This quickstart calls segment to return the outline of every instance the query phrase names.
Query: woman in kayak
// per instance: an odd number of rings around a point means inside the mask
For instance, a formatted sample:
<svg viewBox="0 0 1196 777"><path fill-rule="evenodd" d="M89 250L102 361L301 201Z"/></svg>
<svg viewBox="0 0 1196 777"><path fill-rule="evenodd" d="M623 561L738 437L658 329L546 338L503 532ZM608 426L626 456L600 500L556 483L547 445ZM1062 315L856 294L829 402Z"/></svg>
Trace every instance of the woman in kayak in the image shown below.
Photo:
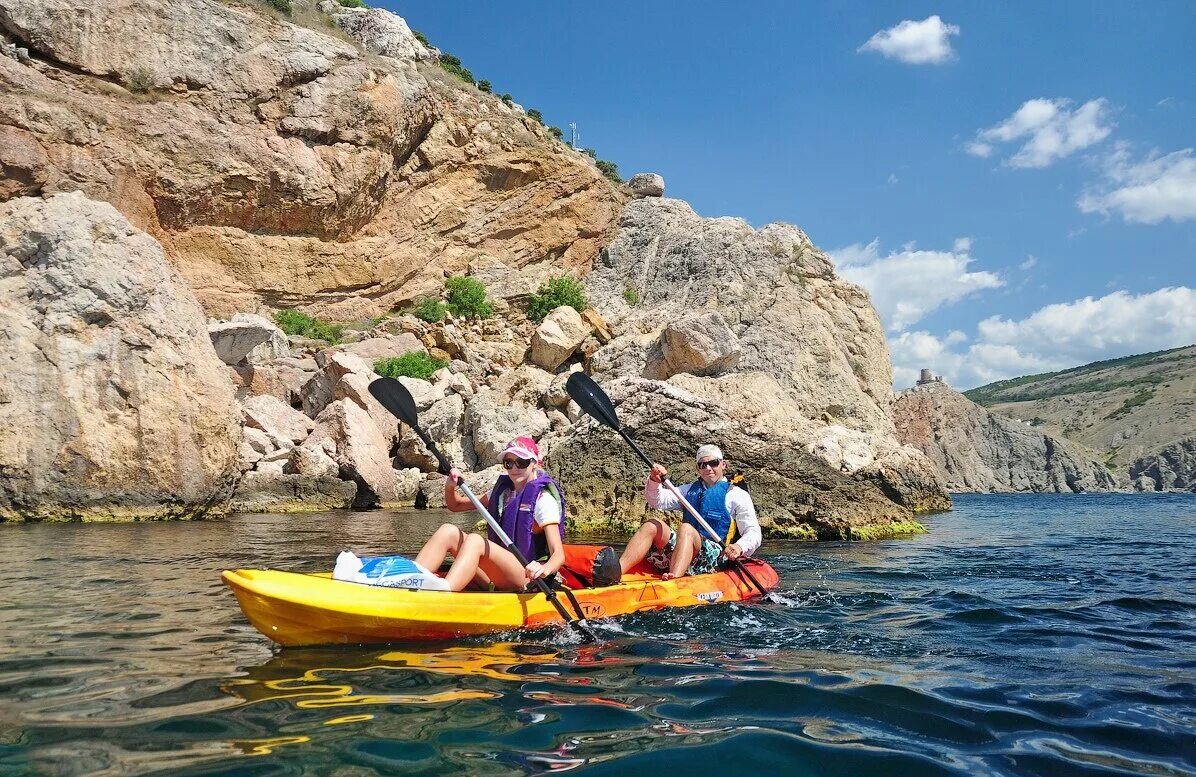
<svg viewBox="0 0 1196 777"><path fill-rule="evenodd" d="M491 492L480 500L529 562L526 567L489 532L488 536L467 533L453 524L443 524L427 542L416 557L416 563L435 572L449 553L455 558L445 578L451 591L462 591L472 580L499 590L521 591L529 582L554 575L565 561L563 540L565 508L563 491L557 482L541 469L539 448L531 437L521 436L508 443L499 457L506 474L500 475ZM446 508L457 513L474 509L468 498L458 493L456 483L463 473L453 468L445 484Z"/></svg>
<svg viewBox="0 0 1196 777"><path fill-rule="evenodd" d="M749 556L760 547L761 532L752 500L747 490L731 484L724 476L728 462L716 445L702 445L695 454L698 480L677 489L722 539L716 543L687 512L677 532L656 517L647 519L629 542L620 559L623 574L645 559L662 572L662 579L715 572L724 557L734 559ZM661 489L661 485L668 476L668 470L660 464L653 465L644 489L648 507L661 510L684 510L681 501L672 493Z"/></svg>

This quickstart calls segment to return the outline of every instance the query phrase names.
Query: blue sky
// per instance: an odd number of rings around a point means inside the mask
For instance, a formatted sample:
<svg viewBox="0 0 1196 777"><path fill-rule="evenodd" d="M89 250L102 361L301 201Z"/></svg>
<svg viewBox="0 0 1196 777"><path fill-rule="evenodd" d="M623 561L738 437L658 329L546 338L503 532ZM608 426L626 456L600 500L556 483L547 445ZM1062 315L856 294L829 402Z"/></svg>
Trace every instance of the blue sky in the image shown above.
<svg viewBox="0 0 1196 777"><path fill-rule="evenodd" d="M1196 7L1190 2L1110 3L731 3L393 2L380 2L526 107L539 108L550 125L578 124L582 143L618 164L622 174L654 170L665 177L668 195L688 200L703 216L737 215L758 226L776 220L797 224L834 257L843 275L868 287L887 326L898 386L908 385L918 366L932 367L960 387L1099 359L1196 342L1196 46Z"/></svg>

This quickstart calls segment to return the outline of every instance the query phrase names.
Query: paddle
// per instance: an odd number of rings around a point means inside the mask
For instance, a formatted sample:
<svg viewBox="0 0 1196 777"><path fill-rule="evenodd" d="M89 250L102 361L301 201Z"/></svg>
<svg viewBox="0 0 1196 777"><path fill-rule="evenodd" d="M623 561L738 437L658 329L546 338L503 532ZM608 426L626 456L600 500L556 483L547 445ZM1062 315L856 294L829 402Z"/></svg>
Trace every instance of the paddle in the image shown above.
<svg viewBox="0 0 1196 777"><path fill-rule="evenodd" d="M574 372L566 382L567 393L580 407L586 413L616 432L628 443L643 462L651 469L653 462L619 424L615 409L609 398L593 379L581 372ZM725 551L726 547L723 541L673 483L667 477L663 483L679 500L686 511ZM741 559L728 559L731 565L749 579L762 595L767 596L767 591L751 573Z"/></svg>
<svg viewBox="0 0 1196 777"><path fill-rule="evenodd" d="M369 392L393 415L412 429L439 463L439 472L447 477L453 468L419 424L417 411L414 401L406 387L394 378L383 377L369 383ZM455 484L462 489L476 510L483 516L490 527L504 545L525 568L529 562L506 534L490 513L472 491L462 476ZM537 586L546 596L566 623L570 623L589 643L597 641L580 611L576 620L572 617L558 599L554 591L543 578L535 580Z"/></svg>

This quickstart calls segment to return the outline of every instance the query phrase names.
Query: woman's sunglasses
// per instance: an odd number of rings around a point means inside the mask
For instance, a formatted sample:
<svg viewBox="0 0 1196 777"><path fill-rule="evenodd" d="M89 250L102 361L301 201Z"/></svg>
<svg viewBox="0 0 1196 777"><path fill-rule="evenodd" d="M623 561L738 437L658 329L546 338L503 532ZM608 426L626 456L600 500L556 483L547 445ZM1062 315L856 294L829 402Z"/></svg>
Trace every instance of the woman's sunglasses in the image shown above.
<svg viewBox="0 0 1196 777"><path fill-rule="evenodd" d="M516 459L505 459L502 461L502 465L505 470L518 469L526 469L533 463L534 459L527 459L520 458Z"/></svg>
<svg viewBox="0 0 1196 777"><path fill-rule="evenodd" d="M700 470L706 468L715 469L722 463L722 458L717 458L710 460L702 461L697 463L697 468Z"/></svg>

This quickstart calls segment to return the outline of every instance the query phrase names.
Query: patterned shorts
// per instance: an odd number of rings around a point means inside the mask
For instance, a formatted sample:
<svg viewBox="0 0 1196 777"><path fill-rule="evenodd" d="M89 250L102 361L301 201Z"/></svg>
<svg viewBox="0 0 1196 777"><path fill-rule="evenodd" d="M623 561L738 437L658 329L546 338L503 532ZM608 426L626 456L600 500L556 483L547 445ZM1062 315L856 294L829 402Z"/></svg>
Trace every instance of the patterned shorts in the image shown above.
<svg viewBox="0 0 1196 777"><path fill-rule="evenodd" d="M721 546L709 539L703 538L702 542L688 568L687 575L709 574L717 570L722 554ZM678 534L674 531L663 549L653 548L646 558L647 562L663 572L670 569L673 553L676 546Z"/></svg>

